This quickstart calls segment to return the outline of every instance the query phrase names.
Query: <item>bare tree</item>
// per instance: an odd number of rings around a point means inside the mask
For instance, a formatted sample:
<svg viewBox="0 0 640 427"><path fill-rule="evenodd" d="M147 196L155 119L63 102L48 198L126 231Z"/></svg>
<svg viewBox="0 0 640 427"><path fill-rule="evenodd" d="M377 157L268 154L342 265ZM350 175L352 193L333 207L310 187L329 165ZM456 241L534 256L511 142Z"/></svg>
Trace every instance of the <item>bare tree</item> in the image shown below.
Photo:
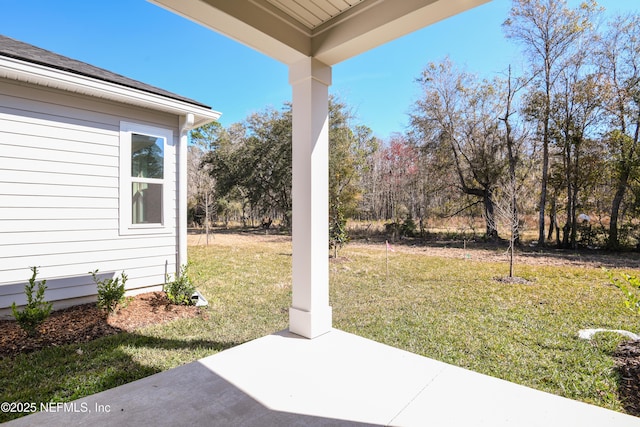
<svg viewBox="0 0 640 427"><path fill-rule="evenodd" d="M580 205L581 193L592 185L597 175L593 173L594 166L599 164L593 154L598 152L598 144L588 136L599 124L601 100L596 76L592 75L582 76L580 70L582 66L581 55L576 55L573 65L565 69L561 78L561 84L552 104L552 138L555 144L559 149L562 161L559 165L558 176L564 185L566 196L566 220L563 229L562 248L577 248L578 214L577 210Z"/></svg>
<svg viewBox="0 0 640 427"><path fill-rule="evenodd" d="M611 128L606 136L611 156L615 163L615 190L610 212L609 238L608 242L609 248L617 248L619 244L618 231L619 214L622 203L633 176L637 172L640 159L639 147L640 141L640 14L617 17L610 21L607 30L601 39L597 55L600 81L605 92L605 106Z"/></svg>
<svg viewBox="0 0 640 427"><path fill-rule="evenodd" d="M423 90L423 96L416 104L415 113L411 115L412 126L417 134L421 136L424 149L433 153L438 153L438 157L446 156L458 178L457 184L462 193L479 198L483 202L487 238L494 239L499 236L493 222L493 194L506 167L505 145L499 129L499 99L495 82L479 81L473 75L457 70L448 58L439 64L428 64L419 80Z"/></svg>
<svg viewBox="0 0 640 427"><path fill-rule="evenodd" d="M214 204L215 184L215 180L211 173L211 165L204 161L216 146L217 142L224 130L218 122L212 122L191 132L191 144L188 149L188 187L189 201L192 205L192 211L196 214L203 212L202 224L205 228L206 238L206 244L209 244L210 225L212 208Z"/></svg>
<svg viewBox="0 0 640 427"><path fill-rule="evenodd" d="M509 204L512 210L510 217L512 246L518 243L520 238L519 226L518 193L523 184L522 180L518 180L518 171L523 177L528 175L534 163L535 146L527 146L529 139L525 123L520 119L516 125L517 109L517 100L518 94L531 80L527 78L514 78L509 65L507 80L501 84L503 88L501 97L503 105L503 114L499 119L504 123L504 136L507 154L508 168L507 184L509 189L508 193L512 198ZM500 203L504 206L504 200Z"/></svg>
<svg viewBox="0 0 640 427"><path fill-rule="evenodd" d="M541 108L537 117L541 124L543 157L542 162L542 174L539 207L539 223L538 244L543 246L545 239L545 212L547 201L547 188L549 172L549 154L552 93L558 79L566 65L566 60L572 55L575 43L587 29L591 28L591 17L598 7L594 0L585 1L576 9L568 8L565 0L514 0L509 18L503 24L507 36L522 44L529 57L530 63L542 87Z"/></svg>
<svg viewBox="0 0 640 427"><path fill-rule="evenodd" d="M200 147L191 145L188 150L188 186L189 202L195 215L204 213L201 223L205 228L207 246L209 243L209 231L211 216L211 212L214 201L215 181L210 174L210 165L202 162L206 154Z"/></svg>
<svg viewBox="0 0 640 427"><path fill-rule="evenodd" d="M509 243L507 251L509 258L509 277L514 278L515 251L521 230L521 224L518 212L518 202L526 198L526 188L518 184L517 180L507 177L501 185L499 186L494 195L494 214L491 220L493 221L493 227L497 229L502 228L507 230Z"/></svg>

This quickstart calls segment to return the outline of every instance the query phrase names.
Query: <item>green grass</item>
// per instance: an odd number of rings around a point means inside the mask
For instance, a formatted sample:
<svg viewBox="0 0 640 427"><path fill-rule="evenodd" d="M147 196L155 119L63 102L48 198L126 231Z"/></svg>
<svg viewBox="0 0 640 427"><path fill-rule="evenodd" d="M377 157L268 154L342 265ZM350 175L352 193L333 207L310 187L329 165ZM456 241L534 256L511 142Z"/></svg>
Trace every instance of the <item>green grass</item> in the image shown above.
<svg viewBox="0 0 640 427"><path fill-rule="evenodd" d="M208 300L207 319L199 318L178 320L165 325L157 325L143 329L134 334L123 333L116 336L105 337L86 344L64 346L9 358L0 358L0 402L47 402L69 401L127 383L201 358L242 343L286 328L290 303L291 250L289 243L245 245L241 248L222 245L190 248L191 273L199 289ZM17 414L0 413L0 423L15 418Z"/></svg>
<svg viewBox="0 0 640 427"><path fill-rule="evenodd" d="M341 329L429 357L545 391L617 410L623 410L616 394L617 380L611 355L621 338L604 334L592 342L577 339L578 329L597 327L638 331L638 317L625 309L620 292L609 284L605 273L597 269L538 266L518 266L519 275L531 281L530 285L503 284L492 279L497 276L504 276L508 271L507 264L483 263L461 259L427 258L418 254L390 254L389 279L386 275L384 250L346 249L342 254L353 261L342 264L333 264L331 272L334 325Z"/></svg>
<svg viewBox="0 0 640 427"><path fill-rule="evenodd" d="M608 284L607 275L599 269L518 265L517 274L532 281L532 285L509 285L496 282L492 278L506 274L508 265L477 262L473 260L437 258L398 252L390 254L388 279L386 273L384 250L379 248L346 247L340 254L349 260L331 264L331 299L335 327L416 353L556 394L622 411L617 395L617 379L611 354L621 338L605 334L592 342L578 340L577 331L582 328L597 327L638 331L639 317L625 309L620 291ZM181 365L252 339L286 328L291 296L291 245L286 241L266 243L226 243L214 240L210 247L190 247L191 274L198 288L210 302L206 318L184 319L143 329L135 333L106 337L87 344L66 346L0 360L0 400L30 402L68 401ZM0 414L0 422L10 419L10 414Z"/></svg>

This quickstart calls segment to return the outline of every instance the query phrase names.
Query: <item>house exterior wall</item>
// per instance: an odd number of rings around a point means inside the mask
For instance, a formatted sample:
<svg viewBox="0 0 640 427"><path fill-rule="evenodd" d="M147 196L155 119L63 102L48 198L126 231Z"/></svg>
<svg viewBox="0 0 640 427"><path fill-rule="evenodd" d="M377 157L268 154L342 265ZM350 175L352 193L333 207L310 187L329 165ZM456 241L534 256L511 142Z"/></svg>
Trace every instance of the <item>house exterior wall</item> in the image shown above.
<svg viewBox="0 0 640 427"><path fill-rule="evenodd" d="M38 279L47 279L46 300L57 301L73 298L95 298L96 287L88 272L98 270L107 277L117 276L124 270L128 277L126 288L130 294L158 288L164 283L166 273L173 274L176 270L176 149L178 141L178 117L173 115L36 86L0 79L0 311L15 302L19 305L26 303L24 286L31 274L29 268L36 265L39 269ZM131 234L120 233L119 212L120 125L122 121L171 130L174 138L164 151L172 165L167 183L170 196L165 201L170 207L163 232Z"/></svg>

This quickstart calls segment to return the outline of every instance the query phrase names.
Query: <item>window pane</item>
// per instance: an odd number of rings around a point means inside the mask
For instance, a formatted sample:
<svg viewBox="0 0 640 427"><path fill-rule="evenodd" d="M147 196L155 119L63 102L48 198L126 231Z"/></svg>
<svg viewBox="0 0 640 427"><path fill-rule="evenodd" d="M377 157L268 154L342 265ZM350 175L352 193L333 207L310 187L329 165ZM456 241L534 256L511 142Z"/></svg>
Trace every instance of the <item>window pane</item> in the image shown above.
<svg viewBox="0 0 640 427"><path fill-rule="evenodd" d="M132 152L132 165L131 169L132 177L152 178L163 179L164 150L164 138L161 138L133 133L131 142Z"/></svg>
<svg viewBox="0 0 640 427"><path fill-rule="evenodd" d="M149 223L162 224L162 204L163 188L162 184L136 183L132 183L132 224L147 224Z"/></svg>

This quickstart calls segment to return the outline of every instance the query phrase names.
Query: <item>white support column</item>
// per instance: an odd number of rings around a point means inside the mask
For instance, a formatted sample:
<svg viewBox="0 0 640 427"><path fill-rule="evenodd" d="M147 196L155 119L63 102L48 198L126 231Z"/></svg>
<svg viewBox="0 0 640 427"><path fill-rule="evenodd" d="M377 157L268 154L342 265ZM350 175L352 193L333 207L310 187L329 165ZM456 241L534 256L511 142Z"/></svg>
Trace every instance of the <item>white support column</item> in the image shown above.
<svg viewBox="0 0 640 427"><path fill-rule="evenodd" d="M176 274L178 274L182 265L186 265L188 260L187 257L187 178L188 134L194 123L194 115L190 113L180 117L179 132L176 150L177 154L176 164L177 168L176 182L177 188L177 207L177 239Z"/></svg>
<svg viewBox="0 0 640 427"><path fill-rule="evenodd" d="M328 197L328 88L331 83L331 68L313 58L306 58L290 66L289 71L289 81L292 86L293 94L292 112L293 118L293 147L292 158L293 179L292 190L293 212L292 216L293 272L292 306L290 310L290 323L289 330L293 333L309 338L314 338L331 330L332 322L332 312L329 301Z"/></svg>

